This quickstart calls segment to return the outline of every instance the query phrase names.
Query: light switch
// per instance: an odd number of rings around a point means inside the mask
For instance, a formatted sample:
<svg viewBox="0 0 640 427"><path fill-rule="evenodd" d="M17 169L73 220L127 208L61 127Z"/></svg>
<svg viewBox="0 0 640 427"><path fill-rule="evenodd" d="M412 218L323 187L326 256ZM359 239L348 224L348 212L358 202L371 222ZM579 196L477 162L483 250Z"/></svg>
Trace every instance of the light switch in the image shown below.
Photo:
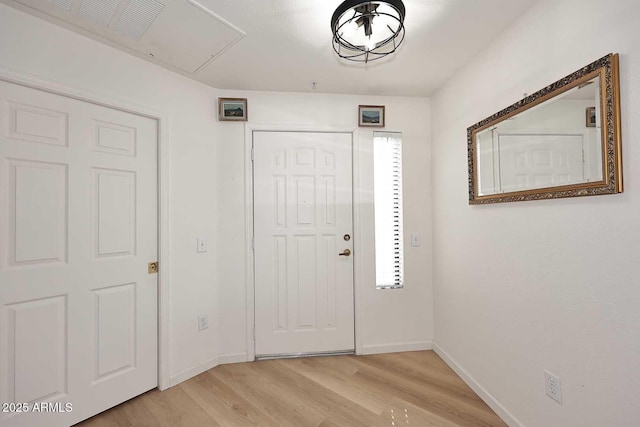
<svg viewBox="0 0 640 427"><path fill-rule="evenodd" d="M197 239L197 252L199 253L203 253L208 251L207 243L207 239L206 236L199 236Z"/></svg>
<svg viewBox="0 0 640 427"><path fill-rule="evenodd" d="M421 243L420 234L418 233L411 233L411 246L414 247L420 247Z"/></svg>

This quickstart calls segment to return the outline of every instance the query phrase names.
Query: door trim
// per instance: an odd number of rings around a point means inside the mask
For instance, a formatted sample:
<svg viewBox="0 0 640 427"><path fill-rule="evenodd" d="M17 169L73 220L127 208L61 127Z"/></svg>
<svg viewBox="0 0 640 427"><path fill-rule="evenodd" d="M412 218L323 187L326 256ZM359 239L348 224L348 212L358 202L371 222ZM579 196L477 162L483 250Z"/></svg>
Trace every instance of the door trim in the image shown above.
<svg viewBox="0 0 640 427"><path fill-rule="evenodd" d="M353 219L354 253L358 253L358 244L360 233L359 211L358 204L361 199L359 172L359 156L358 127L332 127L285 125L252 125L247 123L244 128L245 138L245 234L246 262L245 268L246 318L246 339L247 361L256 361L255 345L255 257L253 245L254 227L254 197L252 147L255 132L293 132L316 133L346 133L351 134L352 142L352 184L353 188L352 197L353 208L352 213ZM359 305L361 284L359 280L361 271L361 262L354 256L353 280L354 284L354 338L355 354L362 354L362 333L361 310Z"/></svg>
<svg viewBox="0 0 640 427"><path fill-rule="evenodd" d="M6 82L97 105L153 119L158 123L157 136L157 151L158 155L157 172L158 196L158 260L160 264L158 275L157 325L158 329L158 347L157 352L158 374L158 381L157 388L164 390L170 387L170 312L169 308L170 296L169 281L170 273L170 216L171 212L169 203L170 197L170 188L169 184L170 172L170 130L169 115L165 112L157 109L132 102L114 98L110 96L48 80L23 71L0 66L0 80Z"/></svg>

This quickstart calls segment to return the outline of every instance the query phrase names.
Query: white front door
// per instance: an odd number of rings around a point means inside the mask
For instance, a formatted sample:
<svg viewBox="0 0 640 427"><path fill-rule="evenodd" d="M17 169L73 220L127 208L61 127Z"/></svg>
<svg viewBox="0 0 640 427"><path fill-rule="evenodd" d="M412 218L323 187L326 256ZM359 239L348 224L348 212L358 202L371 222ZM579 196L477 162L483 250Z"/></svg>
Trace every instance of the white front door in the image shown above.
<svg viewBox="0 0 640 427"><path fill-rule="evenodd" d="M155 387L157 382L157 274L148 274L147 263L157 258L157 121L132 114L5 82L0 83L0 400L3 404L0 423L3 427L68 426Z"/></svg>
<svg viewBox="0 0 640 427"><path fill-rule="evenodd" d="M352 229L352 135L347 133L254 132L254 222L255 244L255 351L257 356L346 351L354 350L353 234Z"/></svg>

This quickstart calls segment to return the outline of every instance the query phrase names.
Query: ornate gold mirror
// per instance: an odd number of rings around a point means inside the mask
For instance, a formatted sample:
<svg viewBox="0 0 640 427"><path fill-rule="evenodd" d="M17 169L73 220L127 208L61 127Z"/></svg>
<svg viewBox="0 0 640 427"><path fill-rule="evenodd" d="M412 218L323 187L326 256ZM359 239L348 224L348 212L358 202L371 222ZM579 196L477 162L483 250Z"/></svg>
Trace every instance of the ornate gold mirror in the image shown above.
<svg viewBox="0 0 640 427"><path fill-rule="evenodd" d="M479 204L622 193L622 174L618 61L618 54L610 54L581 69L468 128L469 204Z"/></svg>

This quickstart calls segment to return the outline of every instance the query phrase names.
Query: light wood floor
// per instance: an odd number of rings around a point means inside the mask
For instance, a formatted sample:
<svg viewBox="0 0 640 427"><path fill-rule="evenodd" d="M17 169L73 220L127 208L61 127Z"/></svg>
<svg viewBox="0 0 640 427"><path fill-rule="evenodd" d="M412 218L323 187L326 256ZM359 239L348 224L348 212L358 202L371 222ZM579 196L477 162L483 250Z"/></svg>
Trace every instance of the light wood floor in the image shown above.
<svg viewBox="0 0 640 427"><path fill-rule="evenodd" d="M424 351L366 356L341 356L263 361L219 366L163 392L151 391L77 425L84 427L129 426L170 427L231 426L317 427L350 426L402 426L439 427L470 426L507 426L433 351Z"/></svg>

